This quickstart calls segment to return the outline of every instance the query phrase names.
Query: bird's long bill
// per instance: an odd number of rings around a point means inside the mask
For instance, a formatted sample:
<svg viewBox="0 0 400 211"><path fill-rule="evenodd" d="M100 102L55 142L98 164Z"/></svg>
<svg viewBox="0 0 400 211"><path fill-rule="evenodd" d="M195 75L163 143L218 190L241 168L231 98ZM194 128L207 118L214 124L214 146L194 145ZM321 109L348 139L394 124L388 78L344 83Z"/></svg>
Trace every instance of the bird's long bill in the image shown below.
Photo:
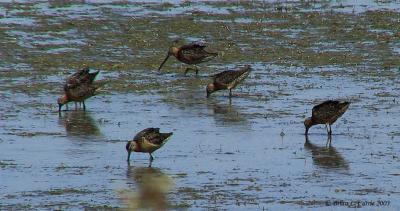
<svg viewBox="0 0 400 211"><path fill-rule="evenodd" d="M130 159L131 151L128 151L128 155L127 160L129 163Z"/></svg>
<svg viewBox="0 0 400 211"><path fill-rule="evenodd" d="M158 69L159 72L166 61L167 61L170 55L169 53L168 53L164 61L163 61Z"/></svg>

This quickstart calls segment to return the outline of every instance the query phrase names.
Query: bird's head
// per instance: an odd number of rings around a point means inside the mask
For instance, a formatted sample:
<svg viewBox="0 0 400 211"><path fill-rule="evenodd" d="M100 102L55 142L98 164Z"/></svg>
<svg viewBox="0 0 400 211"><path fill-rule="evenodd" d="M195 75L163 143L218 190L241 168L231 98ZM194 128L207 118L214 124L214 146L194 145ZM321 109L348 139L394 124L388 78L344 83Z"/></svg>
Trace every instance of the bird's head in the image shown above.
<svg viewBox="0 0 400 211"><path fill-rule="evenodd" d="M310 118L306 118L304 122L305 128L306 128L305 133L306 136L308 133L309 128L313 126L313 122L311 118L309 117Z"/></svg>
<svg viewBox="0 0 400 211"><path fill-rule="evenodd" d="M57 101L59 108L59 112L60 112L63 105L67 103L68 103L68 98L65 94L64 96L57 99Z"/></svg>
<svg viewBox="0 0 400 211"><path fill-rule="evenodd" d="M167 55L164 60L161 64L158 69L160 71L165 62L166 62L171 55L175 56L175 58L178 54L179 48L172 46L171 46L168 51Z"/></svg>
<svg viewBox="0 0 400 211"><path fill-rule="evenodd" d="M138 147L137 148L137 143L134 141L128 141L128 143L126 145L126 149L128 152L131 151L136 151Z"/></svg>
<svg viewBox="0 0 400 211"><path fill-rule="evenodd" d="M130 155L132 151L134 151L138 150L138 146L136 142L134 141L128 141L126 145L126 149L128 153L127 161L129 162L130 158Z"/></svg>
<svg viewBox="0 0 400 211"><path fill-rule="evenodd" d="M211 84L208 84L206 88L207 98L211 95L210 94L214 92L215 90L215 85L213 83L209 83Z"/></svg>
<svg viewBox="0 0 400 211"><path fill-rule="evenodd" d="M179 48L177 47L171 46L168 51L168 56L172 55L175 56L178 54Z"/></svg>

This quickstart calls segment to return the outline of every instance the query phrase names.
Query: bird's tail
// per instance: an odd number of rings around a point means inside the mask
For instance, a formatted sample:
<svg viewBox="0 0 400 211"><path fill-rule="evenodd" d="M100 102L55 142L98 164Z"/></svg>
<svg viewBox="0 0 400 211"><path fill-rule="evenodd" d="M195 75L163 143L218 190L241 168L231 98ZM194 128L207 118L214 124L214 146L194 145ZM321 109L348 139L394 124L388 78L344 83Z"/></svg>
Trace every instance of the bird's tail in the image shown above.
<svg viewBox="0 0 400 211"><path fill-rule="evenodd" d="M160 133L160 135L162 139L164 142L168 140L173 134L173 132L169 132L171 133Z"/></svg>
<svg viewBox="0 0 400 211"><path fill-rule="evenodd" d="M250 71L252 70L251 65L245 65L243 68L243 70Z"/></svg>
<svg viewBox="0 0 400 211"><path fill-rule="evenodd" d="M100 80L102 81L96 81L93 85L95 89L95 93L97 94L106 90L103 89L105 86L109 81L105 80Z"/></svg>
<svg viewBox="0 0 400 211"><path fill-rule="evenodd" d="M214 52L208 52L208 54L214 57L218 56L218 53Z"/></svg>
<svg viewBox="0 0 400 211"><path fill-rule="evenodd" d="M345 101L341 101L339 104L342 108L349 107L350 103L351 102Z"/></svg>
<svg viewBox="0 0 400 211"><path fill-rule="evenodd" d="M341 110L347 110L350 104L350 102L346 101L342 101L344 102L340 102L340 104L339 104L341 108Z"/></svg>
<svg viewBox="0 0 400 211"><path fill-rule="evenodd" d="M99 73L99 71L95 71L97 72L88 73L89 81L89 83L93 83L93 82L95 78Z"/></svg>
<svg viewBox="0 0 400 211"><path fill-rule="evenodd" d="M207 55L205 59L202 61L206 62L211 60L218 56L218 53L212 52L208 52L207 50Z"/></svg>

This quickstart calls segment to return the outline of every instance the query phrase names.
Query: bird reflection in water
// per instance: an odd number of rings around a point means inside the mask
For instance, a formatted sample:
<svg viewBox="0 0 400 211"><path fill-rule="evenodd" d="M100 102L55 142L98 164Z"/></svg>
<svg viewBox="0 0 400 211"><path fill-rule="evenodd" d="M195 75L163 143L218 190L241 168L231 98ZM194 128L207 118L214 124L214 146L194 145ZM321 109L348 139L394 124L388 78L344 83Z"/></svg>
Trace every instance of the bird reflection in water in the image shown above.
<svg viewBox="0 0 400 211"><path fill-rule="evenodd" d="M79 137L86 138L89 136L101 136L101 133L95 121L90 115L89 113L81 110L77 110L73 111L66 112L62 115L60 115L59 123L64 126L66 130L67 136L68 137Z"/></svg>
<svg viewBox="0 0 400 211"><path fill-rule="evenodd" d="M314 165L327 169L346 170L350 169L349 168L349 164L336 149L330 145L331 141L331 136L328 136L328 138L327 143L325 147L319 146L316 145L311 143L307 136L305 136L306 138L304 146L307 150L311 152Z"/></svg>
<svg viewBox="0 0 400 211"><path fill-rule="evenodd" d="M247 119L240 113L236 107L229 102L228 104L221 104L215 103L209 104L209 106L212 110L214 119L217 125L241 125L239 124L247 125L248 123Z"/></svg>
<svg viewBox="0 0 400 211"><path fill-rule="evenodd" d="M122 199L128 206L128 210L167 210L169 205L167 195L173 186L173 182L172 178L167 175L157 168L149 167L135 167L128 164L127 176L128 180L132 180L136 188L135 192L126 193L122 194Z"/></svg>

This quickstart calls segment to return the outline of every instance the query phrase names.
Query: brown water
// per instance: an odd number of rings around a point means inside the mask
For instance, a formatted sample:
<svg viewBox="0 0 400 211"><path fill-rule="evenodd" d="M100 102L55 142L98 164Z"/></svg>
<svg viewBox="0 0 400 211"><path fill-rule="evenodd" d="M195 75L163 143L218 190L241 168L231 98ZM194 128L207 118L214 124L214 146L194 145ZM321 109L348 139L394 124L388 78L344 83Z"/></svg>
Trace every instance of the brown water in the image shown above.
<svg viewBox="0 0 400 211"><path fill-rule="evenodd" d="M199 2L144 3L129 1L48 2L44 1L1 2L0 7L0 174L0 210L15 209L126 209L150 208L157 209L266 210L284 210L308 209L329 210L353 207L359 202L363 210L399 210L400 143L399 104L400 5L396 2L352 1L293 2L283 3L257 1L226 3L217 1ZM87 111L75 110L73 103L68 107L73 110L58 115L56 100L61 94L65 77L84 65L101 71L99 79L108 81L102 93L86 101ZM219 52L218 59L199 65L200 75L183 76L184 66L172 58L166 63L161 74L156 71L172 41L178 38L183 43L200 40L207 42L211 49ZM312 127L309 142L305 142L303 120L310 115L312 105L327 99L344 99L352 102L348 112L334 124L332 147L326 148L326 132L323 126ZM145 127L160 127L163 132L175 132L170 141L156 153L152 167L148 167L148 154L133 154L130 166L126 162L125 142ZM208 76L220 71L249 63L254 70L241 86L234 91L234 98L229 102L227 92L219 92L206 100L205 85L211 80Z"/></svg>

